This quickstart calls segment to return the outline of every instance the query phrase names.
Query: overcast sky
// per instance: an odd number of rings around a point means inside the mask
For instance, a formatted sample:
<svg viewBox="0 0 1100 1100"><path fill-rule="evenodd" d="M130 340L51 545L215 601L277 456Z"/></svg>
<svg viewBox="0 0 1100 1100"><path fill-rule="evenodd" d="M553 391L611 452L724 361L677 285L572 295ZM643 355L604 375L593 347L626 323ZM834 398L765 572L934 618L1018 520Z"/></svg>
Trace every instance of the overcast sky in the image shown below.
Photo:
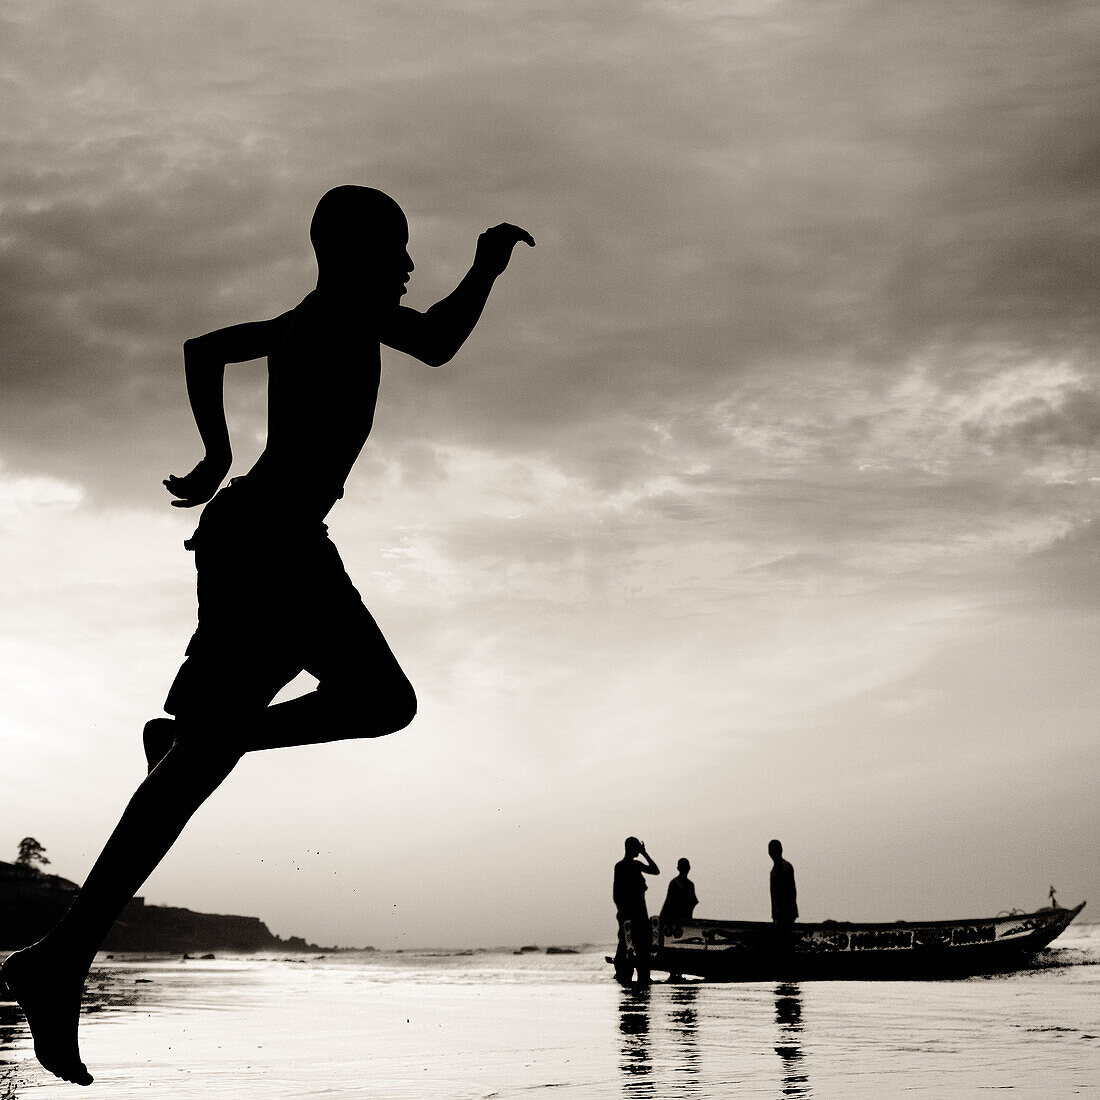
<svg viewBox="0 0 1100 1100"><path fill-rule="evenodd" d="M351 181L385 189L408 211L415 272L406 303L423 310L450 290L469 264L478 231L503 219L528 227L539 247L518 253L464 350L440 371L387 352L375 432L329 523L349 568L420 694L419 718L393 738L248 756L142 891L149 901L262 916L275 931L333 944L464 945L613 939L610 874L628 832L642 837L662 869L652 906L681 855L691 858L703 917L767 919L767 840L779 836L796 868L803 919L882 919L987 915L1011 907L1100 898L1096 657L1100 617L1100 390L1097 383L1097 6L1082 3L639 0L140 3L130 0L9 3L1 17L0 644L1 859L28 833L44 843L56 872L81 881L142 771L140 726L159 709L194 623L193 559L182 548L197 515L170 509L160 480L201 457L184 390L180 345L190 335L288 309L313 287L308 218L326 188ZM263 447L265 372L259 363L230 368L227 400L241 474Z"/></svg>

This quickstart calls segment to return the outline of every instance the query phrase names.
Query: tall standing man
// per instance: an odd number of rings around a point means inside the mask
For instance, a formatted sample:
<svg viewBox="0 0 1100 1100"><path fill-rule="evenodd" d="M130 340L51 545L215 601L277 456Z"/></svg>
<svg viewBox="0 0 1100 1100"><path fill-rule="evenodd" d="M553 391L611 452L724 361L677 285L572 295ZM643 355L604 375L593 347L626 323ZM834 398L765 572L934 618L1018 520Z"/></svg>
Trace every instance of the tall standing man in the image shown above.
<svg viewBox="0 0 1100 1100"><path fill-rule="evenodd" d="M177 508L208 504L192 540L198 576L198 625L164 706L173 719L153 719L144 730L148 775L134 794L70 910L44 939L6 959L2 978L27 1015L39 1061L54 1075L86 1086L93 1081L79 1055L77 1032L82 989L95 953L120 912L171 847L188 821L247 751L386 735L409 725L417 709L414 691L344 569L324 522L372 428L380 374L380 343L437 367L451 360L476 325L496 278L505 271L516 243L535 244L527 231L504 222L480 235L471 268L452 293L423 314L399 304L414 267L408 251L408 221L397 203L379 190L345 185L323 195L309 229L319 268L317 286L300 304L277 318L217 330L183 345L187 392L206 454L189 474L164 480ZM268 358L268 435L265 450L248 474L219 491L233 458L221 391L225 364ZM319 679L317 690L271 707L273 696L304 669Z"/></svg>
<svg viewBox="0 0 1100 1100"><path fill-rule="evenodd" d="M624 858L614 865L613 896L618 923L618 943L614 961L616 977L621 981L628 982L636 966L639 983L650 982L649 960L650 956L651 932L645 896L647 888L643 875L659 875L659 869L646 851L644 844L632 835L624 841ZM633 959L626 943L628 926L633 950Z"/></svg>
<svg viewBox="0 0 1100 1100"><path fill-rule="evenodd" d="M788 931L798 918L797 895L793 866L783 856L783 848L780 840L774 839L769 842L768 851L773 863L770 873L770 887L772 920L778 931Z"/></svg>

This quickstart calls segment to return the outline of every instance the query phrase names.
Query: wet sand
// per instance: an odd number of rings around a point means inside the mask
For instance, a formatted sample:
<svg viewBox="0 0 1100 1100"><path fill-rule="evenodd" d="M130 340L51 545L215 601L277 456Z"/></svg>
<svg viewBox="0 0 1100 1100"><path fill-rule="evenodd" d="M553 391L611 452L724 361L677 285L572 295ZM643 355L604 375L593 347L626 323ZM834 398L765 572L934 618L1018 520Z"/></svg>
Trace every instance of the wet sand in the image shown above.
<svg viewBox="0 0 1100 1100"><path fill-rule="evenodd" d="M651 1097L655 1100L724 1097L970 1097L998 1088L1022 1096L1061 1097L1100 1090L1100 926L1073 928L1029 971L1006 976L939 982L689 984L625 991L611 981L602 950L576 955L385 953L308 958L226 957L210 961L159 958L99 960L81 1033L84 1056L97 1079L90 1096L241 1097L513 1098L545 1095L561 1098ZM12 1006L0 1002L0 1071L18 1080L16 1096L73 1097L76 1087L57 1082L34 1064L25 1027Z"/></svg>

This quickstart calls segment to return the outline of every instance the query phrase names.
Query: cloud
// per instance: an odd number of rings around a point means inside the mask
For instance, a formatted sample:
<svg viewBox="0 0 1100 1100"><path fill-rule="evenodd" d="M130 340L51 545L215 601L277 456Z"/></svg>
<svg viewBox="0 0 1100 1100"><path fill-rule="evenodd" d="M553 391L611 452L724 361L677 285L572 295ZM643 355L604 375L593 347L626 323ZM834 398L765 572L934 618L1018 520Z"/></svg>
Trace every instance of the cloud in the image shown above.
<svg viewBox="0 0 1100 1100"><path fill-rule="evenodd" d="M1025 583L1032 585L1036 601L1045 606L1054 605L1087 615L1095 611L1100 602L1100 525L1095 518L1090 518L1066 531L1062 536L1043 547L1021 563L1021 576Z"/></svg>
<svg viewBox="0 0 1100 1100"><path fill-rule="evenodd" d="M46 4L11 25L12 89L4 174L8 195L2 260L9 285L4 391L12 398L6 431L48 446L55 433L101 457L119 430L182 451L190 437L178 377L181 340L216 325L279 311L309 289L308 214L327 185L355 177L389 187L410 209L419 268L413 299L425 306L460 276L477 230L501 215L533 224L541 248L517 262L451 377L398 367L388 385L400 431L440 433L457 441L559 447L578 430L597 426L628 453L637 419L661 419L742 393L775 370L850 362L868 371L847 380L873 397L878 378L930 347L946 362L976 341L1009 352L1078 355L1094 334L1095 251L1083 235L1095 200L1080 134L1095 132L1096 107L1088 91L1083 8L1066 4L1038 33L1019 11L887 10L859 2L821 11L749 3L722 17L704 5L512 7L506 15L463 3L434 5L431 19L397 5L237 5L230 11L193 3L150 23L119 2L85 8ZM75 406L95 409L104 429L76 432ZM979 60L990 54L1004 58L992 71Z"/></svg>
<svg viewBox="0 0 1100 1100"><path fill-rule="evenodd" d="M1100 396L1087 379L1075 378L1066 381L1049 395L1015 396L1007 407L1001 410L997 421L968 425L968 431L974 438L992 443L1000 450L1038 452L1064 449L1093 452L1100 440Z"/></svg>

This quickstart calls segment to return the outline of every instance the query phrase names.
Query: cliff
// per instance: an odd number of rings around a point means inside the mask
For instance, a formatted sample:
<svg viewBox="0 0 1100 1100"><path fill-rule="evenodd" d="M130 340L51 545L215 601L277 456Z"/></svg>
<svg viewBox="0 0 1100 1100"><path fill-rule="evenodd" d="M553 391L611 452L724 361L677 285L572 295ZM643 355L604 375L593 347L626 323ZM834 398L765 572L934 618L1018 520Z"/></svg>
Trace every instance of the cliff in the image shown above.
<svg viewBox="0 0 1100 1100"><path fill-rule="evenodd" d="M254 917L200 913L182 908L145 905L143 898L135 898L126 908L104 941L103 950L184 953L219 951L325 951L297 936L286 939L273 935L261 919ZM77 885L56 875L47 875L26 867L0 862L0 949L15 949L36 941L64 914L79 891Z"/></svg>

